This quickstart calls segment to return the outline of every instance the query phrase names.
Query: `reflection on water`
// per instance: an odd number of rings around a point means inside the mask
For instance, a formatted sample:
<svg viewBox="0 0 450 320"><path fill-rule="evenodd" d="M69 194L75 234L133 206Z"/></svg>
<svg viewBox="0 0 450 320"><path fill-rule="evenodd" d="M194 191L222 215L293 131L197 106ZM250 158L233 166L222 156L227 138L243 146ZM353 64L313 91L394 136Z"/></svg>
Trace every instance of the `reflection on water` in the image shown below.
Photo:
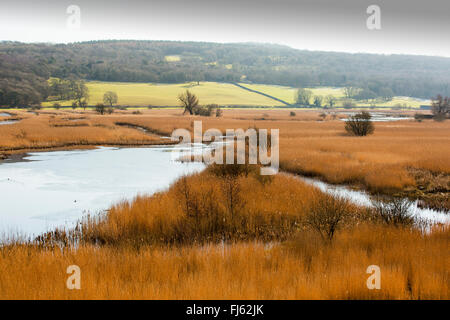
<svg viewBox="0 0 450 320"><path fill-rule="evenodd" d="M38 234L62 225L70 226L85 214L89 213L94 214L109 208L113 204L125 199L131 199L139 194L149 194L165 189L180 176L205 169L203 163L182 163L175 161L177 152L166 151L179 151L177 145L151 148L100 148L92 150L31 153L24 158L25 162L5 162L0 165L0 233L13 233Z"/></svg>

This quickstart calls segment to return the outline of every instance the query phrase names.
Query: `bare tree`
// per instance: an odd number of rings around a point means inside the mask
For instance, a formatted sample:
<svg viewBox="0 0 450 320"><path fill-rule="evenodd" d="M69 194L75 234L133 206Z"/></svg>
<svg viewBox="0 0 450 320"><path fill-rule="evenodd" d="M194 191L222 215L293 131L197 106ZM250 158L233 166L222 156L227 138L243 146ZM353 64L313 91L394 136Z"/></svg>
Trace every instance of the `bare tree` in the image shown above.
<svg viewBox="0 0 450 320"><path fill-rule="evenodd" d="M395 198L388 202L382 200L379 197L374 204L375 212L380 219L385 223L390 225L399 226L409 226L415 223L415 218L409 213L409 209L412 207L412 203L407 199Z"/></svg>
<svg viewBox="0 0 450 320"><path fill-rule="evenodd" d="M231 218L234 218L239 211L245 206L245 201L241 194L241 186L238 177L229 175L222 178L221 184L221 188L225 198L226 207Z"/></svg>
<svg viewBox="0 0 450 320"><path fill-rule="evenodd" d="M299 105L304 105L309 106L310 104L310 100L312 96L312 92L313 91L302 88L299 88L297 92L296 103Z"/></svg>
<svg viewBox="0 0 450 320"><path fill-rule="evenodd" d="M349 117L346 122L345 129L349 134L357 136L365 136L374 132L374 126L371 120L371 116L369 112L364 111Z"/></svg>
<svg viewBox="0 0 450 320"><path fill-rule="evenodd" d="M330 108L333 108L336 103L336 99L337 100L334 96L330 94L331 95L327 95L325 99L326 101L326 102Z"/></svg>
<svg viewBox="0 0 450 320"><path fill-rule="evenodd" d="M184 114L189 111L190 115L194 115L194 110L199 104L199 99L195 96L197 95L193 94L188 90L183 94L179 94L178 98L184 108Z"/></svg>
<svg viewBox="0 0 450 320"><path fill-rule="evenodd" d="M320 107L322 106L323 98L320 96L314 96L314 105L319 108Z"/></svg>
<svg viewBox="0 0 450 320"><path fill-rule="evenodd" d="M103 99L104 103L107 104L112 108L113 106L114 103L115 105L118 101L118 96L116 92L108 91L104 94Z"/></svg>
<svg viewBox="0 0 450 320"><path fill-rule="evenodd" d="M310 211L306 216L304 221L306 225L310 227L319 233L323 240L333 241L332 240L341 222L347 217L349 210L349 202L341 198L330 195L325 195L315 200Z"/></svg>
<svg viewBox="0 0 450 320"><path fill-rule="evenodd" d="M74 99L77 106L85 109L87 106L87 102L89 99L89 90L84 81L82 80L71 80L70 83L70 87L72 98Z"/></svg>
<svg viewBox="0 0 450 320"><path fill-rule="evenodd" d="M354 97L358 92L358 88L351 86L346 86L344 89L344 95L349 99Z"/></svg>
<svg viewBox="0 0 450 320"><path fill-rule="evenodd" d="M442 120L446 118L450 113L450 98L448 97L443 97L439 94L437 97L432 100L432 111L435 117L435 119Z"/></svg>

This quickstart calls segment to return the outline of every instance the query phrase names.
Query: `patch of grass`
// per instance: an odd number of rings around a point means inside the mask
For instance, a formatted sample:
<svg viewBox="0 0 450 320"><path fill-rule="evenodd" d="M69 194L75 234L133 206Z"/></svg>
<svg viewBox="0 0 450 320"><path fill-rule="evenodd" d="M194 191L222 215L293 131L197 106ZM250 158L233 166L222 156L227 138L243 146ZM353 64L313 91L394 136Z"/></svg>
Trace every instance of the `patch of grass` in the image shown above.
<svg viewBox="0 0 450 320"><path fill-rule="evenodd" d="M165 61L170 62L176 62L181 61L181 57L178 55L168 55L164 57Z"/></svg>

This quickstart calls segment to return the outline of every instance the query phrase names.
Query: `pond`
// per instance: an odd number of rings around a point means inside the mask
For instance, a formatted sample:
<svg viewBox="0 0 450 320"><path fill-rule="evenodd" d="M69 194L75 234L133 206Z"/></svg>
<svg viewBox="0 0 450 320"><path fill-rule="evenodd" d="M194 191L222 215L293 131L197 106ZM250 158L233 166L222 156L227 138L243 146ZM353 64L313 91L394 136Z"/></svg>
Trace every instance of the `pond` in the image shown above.
<svg viewBox="0 0 450 320"><path fill-rule="evenodd" d="M204 169L204 163L182 163L176 160L178 154L182 154L183 148L179 146L165 146L146 148L118 148L102 147L91 150L61 151L32 153L26 155L18 161L7 160L0 164L0 235L35 235L62 226L70 227L84 215L95 214L107 209L113 204L123 200L129 200L140 194L149 194L166 189L178 178ZM196 146L200 153L204 146Z"/></svg>

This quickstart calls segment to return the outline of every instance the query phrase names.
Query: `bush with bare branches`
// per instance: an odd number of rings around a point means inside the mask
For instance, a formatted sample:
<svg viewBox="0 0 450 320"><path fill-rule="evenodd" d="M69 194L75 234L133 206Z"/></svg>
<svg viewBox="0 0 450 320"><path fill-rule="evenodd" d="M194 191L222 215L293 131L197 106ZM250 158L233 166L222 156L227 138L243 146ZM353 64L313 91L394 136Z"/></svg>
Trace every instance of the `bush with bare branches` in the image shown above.
<svg viewBox="0 0 450 320"><path fill-rule="evenodd" d="M374 203L375 213L378 218L385 223L389 225L398 226L410 226L414 224L415 220L413 216L409 212L410 207L411 209L412 203L407 199L395 198L389 201L383 200L379 197Z"/></svg>
<svg viewBox="0 0 450 320"><path fill-rule="evenodd" d="M196 95L192 93L188 90L186 90L186 92L178 96L178 99L181 103L184 108L184 113L189 112L190 115L193 115L195 110L198 106L199 104L199 100Z"/></svg>
<svg viewBox="0 0 450 320"><path fill-rule="evenodd" d="M371 116L369 112L364 111L354 115L349 117L349 118L346 122L345 129L349 134L357 136L365 136L374 132L374 126L371 120Z"/></svg>
<svg viewBox="0 0 450 320"><path fill-rule="evenodd" d="M331 195L323 195L323 197L316 198L311 207L309 212L304 219L304 224L309 227L318 232L323 240L331 242L342 221L350 215L350 204L347 200Z"/></svg>

